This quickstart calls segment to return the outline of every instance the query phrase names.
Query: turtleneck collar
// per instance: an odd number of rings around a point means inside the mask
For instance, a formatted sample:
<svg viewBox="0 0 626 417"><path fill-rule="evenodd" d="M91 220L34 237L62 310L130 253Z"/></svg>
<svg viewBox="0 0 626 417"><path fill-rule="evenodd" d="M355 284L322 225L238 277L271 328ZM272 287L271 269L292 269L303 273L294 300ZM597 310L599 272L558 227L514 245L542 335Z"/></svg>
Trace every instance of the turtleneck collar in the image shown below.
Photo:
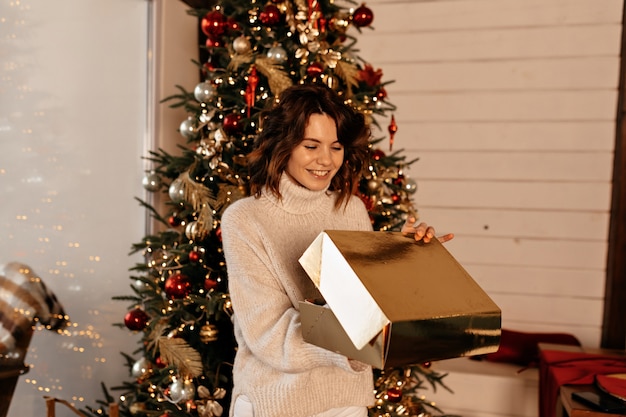
<svg viewBox="0 0 626 417"><path fill-rule="evenodd" d="M308 213L314 210L327 199L331 198L326 189L318 191L313 191L296 183L283 171L280 181L280 188L281 198L280 200L272 193L264 189L264 194L271 202L292 214L301 214Z"/></svg>

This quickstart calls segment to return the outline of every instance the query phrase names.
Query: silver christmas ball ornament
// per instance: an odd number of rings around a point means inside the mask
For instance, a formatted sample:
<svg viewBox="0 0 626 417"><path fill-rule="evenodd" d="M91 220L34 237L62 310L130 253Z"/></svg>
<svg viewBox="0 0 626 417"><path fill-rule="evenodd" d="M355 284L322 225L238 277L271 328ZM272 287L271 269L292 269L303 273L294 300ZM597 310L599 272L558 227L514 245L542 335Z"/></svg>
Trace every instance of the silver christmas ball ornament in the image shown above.
<svg viewBox="0 0 626 417"><path fill-rule="evenodd" d="M198 84L194 89L194 96L197 101L201 103L206 102L214 95L215 91L213 84L207 81L205 81Z"/></svg>
<svg viewBox="0 0 626 417"><path fill-rule="evenodd" d="M244 54L250 51L251 47L250 41L243 35L242 35L238 37L233 41L233 48L236 52L240 54Z"/></svg>
<svg viewBox="0 0 626 417"><path fill-rule="evenodd" d="M191 380L184 380L178 379L169 386L169 395L171 402L178 403L182 401L192 400L195 395L195 386Z"/></svg>
<svg viewBox="0 0 626 417"><path fill-rule="evenodd" d="M277 63L280 64L284 63L287 59L287 53L286 51L283 47L279 46L274 46L269 49L267 53L267 57L273 60Z"/></svg>
<svg viewBox="0 0 626 417"><path fill-rule="evenodd" d="M184 201L184 186L182 181L180 178L176 178L170 185L168 192L169 196L172 201L176 203L180 203Z"/></svg>
<svg viewBox="0 0 626 417"><path fill-rule="evenodd" d="M182 136L188 139L192 137L195 133L194 119L192 117L188 117L188 118L182 121L179 127L179 131Z"/></svg>
<svg viewBox="0 0 626 417"><path fill-rule="evenodd" d="M186 225L185 230L185 234L187 238L191 240L195 240L199 237L200 231L200 227L197 222L198 221L191 221Z"/></svg>
<svg viewBox="0 0 626 417"><path fill-rule="evenodd" d="M153 192L158 191L161 185L161 179L158 174L154 172L150 172L145 175L142 181L142 184L144 188L148 191Z"/></svg>
<svg viewBox="0 0 626 417"><path fill-rule="evenodd" d="M417 190L417 185L416 181L410 178L408 178L405 183L404 186L404 190L409 194L414 194Z"/></svg>
<svg viewBox="0 0 626 417"><path fill-rule="evenodd" d="M133 377L137 378L141 378L143 377L150 372L151 368L151 364L144 356L137 361L133 364L131 372Z"/></svg>

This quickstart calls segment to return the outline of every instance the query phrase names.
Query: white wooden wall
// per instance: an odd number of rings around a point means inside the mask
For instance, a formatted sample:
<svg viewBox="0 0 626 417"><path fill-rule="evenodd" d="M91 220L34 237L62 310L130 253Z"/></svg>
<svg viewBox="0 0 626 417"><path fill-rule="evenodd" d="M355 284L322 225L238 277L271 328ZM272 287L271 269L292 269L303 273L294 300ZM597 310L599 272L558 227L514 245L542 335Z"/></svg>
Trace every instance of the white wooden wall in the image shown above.
<svg viewBox="0 0 626 417"><path fill-rule="evenodd" d="M598 346L601 331L619 64L622 0L446 0L428 1L370 0L367 4L374 12L373 31L364 30L359 42L360 56L383 70L385 79L396 80L388 89L390 100L399 107L395 115L399 127L394 148L403 148L410 159L420 158L407 173L419 183L415 201L423 219L435 225L442 232L454 231L457 238L446 246L503 309L503 327L525 331L567 332L575 334L585 345Z"/></svg>
<svg viewBox="0 0 626 417"><path fill-rule="evenodd" d="M385 79L397 81L388 88L389 97L398 107L395 117L399 126L394 149L404 149L408 160L420 158L407 173L419 183L415 200L422 219L434 224L440 232L456 232L456 238L446 246L502 309L504 328L532 332L567 332L576 335L586 346L599 346L601 333L620 51L622 0L369 0L367 4L374 12L373 31L364 30L358 44L361 57L384 71ZM538 370L517 373L519 366L481 363L462 358L433 365L450 374L444 380L455 392L423 393L445 411L471 417L537 416L538 409Z"/></svg>

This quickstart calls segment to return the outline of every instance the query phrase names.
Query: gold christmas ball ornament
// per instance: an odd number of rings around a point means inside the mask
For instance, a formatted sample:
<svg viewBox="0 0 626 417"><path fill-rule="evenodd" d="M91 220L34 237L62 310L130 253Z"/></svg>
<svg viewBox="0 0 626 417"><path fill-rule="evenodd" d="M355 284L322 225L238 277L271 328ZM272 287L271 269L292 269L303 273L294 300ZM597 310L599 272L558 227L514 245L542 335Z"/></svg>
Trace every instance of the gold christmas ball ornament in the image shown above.
<svg viewBox="0 0 626 417"><path fill-rule="evenodd" d="M380 187L381 185L379 181L375 179L369 179L367 183L368 190L372 192L377 191Z"/></svg>
<svg viewBox="0 0 626 417"><path fill-rule="evenodd" d="M203 343L208 343L213 342L218 340L218 336L219 332L218 328L212 324L204 324L200 330L200 338Z"/></svg>

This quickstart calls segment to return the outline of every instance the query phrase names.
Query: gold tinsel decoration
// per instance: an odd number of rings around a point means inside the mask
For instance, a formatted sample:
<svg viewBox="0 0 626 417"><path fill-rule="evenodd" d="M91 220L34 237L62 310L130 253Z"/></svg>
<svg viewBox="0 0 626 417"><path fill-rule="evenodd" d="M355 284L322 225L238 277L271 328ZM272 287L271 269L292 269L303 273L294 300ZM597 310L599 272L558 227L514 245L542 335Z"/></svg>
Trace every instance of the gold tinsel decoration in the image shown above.
<svg viewBox="0 0 626 417"><path fill-rule="evenodd" d="M175 366L179 370L181 374L196 377L202 375L203 371L202 361L200 353L194 349L184 340L180 338L162 336L158 338L158 349L162 360L169 365Z"/></svg>
<svg viewBox="0 0 626 417"><path fill-rule="evenodd" d="M189 170L182 173L179 177L181 181L181 187L183 191L183 197L185 201L189 203L197 214L197 222L198 226L196 236L201 240L205 238L209 233L213 226L213 210L211 206L215 204L215 200L210 190L202 184L192 179L190 173L196 167L194 162Z"/></svg>
<svg viewBox="0 0 626 417"><path fill-rule="evenodd" d="M352 96L352 88L358 87L358 68L355 64L341 60L340 59L337 63L335 70L335 74L339 76L344 82L347 88L346 95L347 99Z"/></svg>
<svg viewBox="0 0 626 417"><path fill-rule="evenodd" d="M281 66L272 62L271 58L262 57L258 57L255 62L258 70L268 79L269 87L274 96L279 96L281 92L292 85L292 81L288 74L284 71L283 71Z"/></svg>
<svg viewBox="0 0 626 417"><path fill-rule="evenodd" d="M227 69L232 72L236 71L241 65L249 64L254 60L254 55L252 51L242 54L238 53L231 56L231 60L228 64Z"/></svg>

